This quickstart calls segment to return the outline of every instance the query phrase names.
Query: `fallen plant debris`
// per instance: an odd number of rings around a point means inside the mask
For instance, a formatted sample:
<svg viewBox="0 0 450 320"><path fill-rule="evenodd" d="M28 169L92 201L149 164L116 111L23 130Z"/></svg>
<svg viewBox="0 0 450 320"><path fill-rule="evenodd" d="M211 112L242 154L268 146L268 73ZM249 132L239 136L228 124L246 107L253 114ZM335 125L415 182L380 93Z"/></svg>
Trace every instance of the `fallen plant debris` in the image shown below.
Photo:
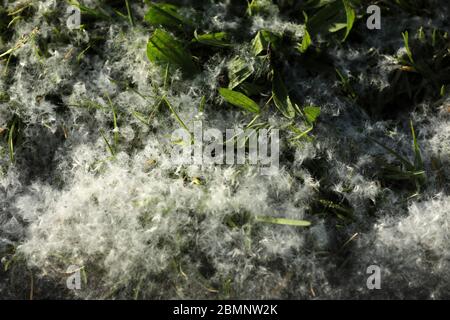
<svg viewBox="0 0 450 320"><path fill-rule="evenodd" d="M371 298L394 299L449 299L450 287L450 94L450 70L449 7L446 0L412 1L321 0L183 1L112 0L24 1L0 1L0 299L320 299ZM172 154L173 149L199 140L194 131L196 122L219 133L222 145L251 154L250 142L256 137L237 134L226 141L226 129L279 133L279 168L275 174L261 175L262 163L174 164ZM368 5L377 4L382 12L381 29L369 30L366 25ZM382 290L368 289L366 268L375 265L381 268ZM82 279L74 286L67 286L68 277L78 272ZM179 129L188 133L188 142L171 137ZM79 26L71 26L73 15L79 13L81 18Z"/></svg>

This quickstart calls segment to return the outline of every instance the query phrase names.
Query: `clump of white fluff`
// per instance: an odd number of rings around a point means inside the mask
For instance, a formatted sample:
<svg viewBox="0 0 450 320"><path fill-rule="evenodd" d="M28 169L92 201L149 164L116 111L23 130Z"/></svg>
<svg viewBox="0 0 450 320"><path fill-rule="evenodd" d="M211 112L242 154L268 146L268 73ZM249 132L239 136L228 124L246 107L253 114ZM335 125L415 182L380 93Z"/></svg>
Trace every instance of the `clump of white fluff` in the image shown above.
<svg viewBox="0 0 450 320"><path fill-rule="evenodd" d="M379 221L375 226L372 234L365 243L364 252L365 265L359 265L360 272L364 272L364 266L379 265L381 269L382 289L389 294L400 297L413 297L425 299L444 299L449 297L448 292L450 281L448 274L450 251L450 239L448 233L450 229L450 197L436 194L435 198L420 202L414 202L409 206L407 216L396 216L395 212Z"/></svg>
<svg viewBox="0 0 450 320"><path fill-rule="evenodd" d="M131 158L120 153L115 162L106 164L100 172L90 171L97 159L98 144L91 148L77 147L72 154L74 174L67 187L59 191L48 186L36 184L31 186L27 194L18 198L16 204L23 218L31 224L28 230L28 240L18 249L29 258L29 262L40 267L46 273L54 272L56 266L62 273L70 264L85 267L87 272L94 266L99 269L89 276L90 285L82 292L83 296L100 297L104 292L96 292L96 285L111 287L117 284L128 290L142 278L167 274L176 262L190 276L184 285L178 284L180 290L189 295L187 287L200 276L202 265L190 266L189 260L195 258L195 252L207 259L219 282L215 282L215 277L205 280L210 286L219 285L222 277L230 277L237 288L242 289L249 280L259 276L259 272L247 270L254 262L284 256L293 250L301 250L304 236L295 229L281 229L250 223L261 231L256 243L244 229L228 227L226 222L230 215L242 214L243 223L247 225L246 219L254 220L257 215L281 215L299 219L303 218L302 208L309 202L304 192L313 192L314 185L292 184L290 176L284 174L271 178L260 176L255 169L240 173L236 170L214 168L200 171L207 186L197 185L191 182L196 177L188 177L187 181L170 175L170 170L176 171L177 167L162 171L159 164L168 160L161 149L155 165L150 156L155 155L154 150L147 149ZM168 285L165 292L143 291L144 296L151 297L157 294L167 297L175 297ZM206 293L192 292L190 298ZM299 198L296 207L291 201Z"/></svg>

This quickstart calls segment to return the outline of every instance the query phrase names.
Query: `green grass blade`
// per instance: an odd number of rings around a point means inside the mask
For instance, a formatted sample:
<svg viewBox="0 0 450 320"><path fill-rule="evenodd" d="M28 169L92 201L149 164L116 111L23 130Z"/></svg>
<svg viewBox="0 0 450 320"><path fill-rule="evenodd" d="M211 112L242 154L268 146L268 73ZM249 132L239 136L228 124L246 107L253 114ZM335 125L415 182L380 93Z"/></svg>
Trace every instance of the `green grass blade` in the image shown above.
<svg viewBox="0 0 450 320"><path fill-rule="evenodd" d="M281 225L294 226L303 227L307 227L311 225L311 222L303 220L289 219L281 218L277 218L266 216L257 216L255 221L266 223L277 224Z"/></svg>
<svg viewBox="0 0 450 320"><path fill-rule="evenodd" d="M134 117L139 121L148 126L149 124L148 120L147 120L143 114L136 111L132 111L132 113L133 117Z"/></svg>
<svg viewBox="0 0 450 320"><path fill-rule="evenodd" d="M115 108L108 94L107 97L107 98L111 108L113 115L113 122L114 144L114 148L116 151L119 143L119 130L117 122L117 113Z"/></svg>
<svg viewBox="0 0 450 320"><path fill-rule="evenodd" d="M311 37L308 31L305 28L305 33L303 36L302 42L301 43L298 48L301 53L305 53L310 46L312 42Z"/></svg>
<svg viewBox="0 0 450 320"><path fill-rule="evenodd" d="M307 122L310 124L316 123L315 122L320 115L321 111L320 107L312 106L308 106L304 108L303 107L303 112L305 115Z"/></svg>
<svg viewBox="0 0 450 320"><path fill-rule="evenodd" d="M408 57L411 63L414 64L414 61L412 53L409 46L409 35L408 31L404 31L406 32L402 33L403 38L406 51Z"/></svg>
<svg viewBox="0 0 450 320"><path fill-rule="evenodd" d="M369 137L370 140L380 146L384 149L390 153L401 162L409 169L407 170L414 170L414 165L411 164L410 161L403 157L398 153L392 149L388 147L374 139Z"/></svg>
<svg viewBox="0 0 450 320"><path fill-rule="evenodd" d="M410 126L413 139L413 146L415 157L415 168L418 169L422 169L424 165L423 164L423 160L422 158L420 148L417 139L413 124L412 119L410 122Z"/></svg>
<svg viewBox="0 0 450 320"><path fill-rule="evenodd" d="M257 56L266 51L271 47L275 49L277 48L280 41L280 35L271 32L266 30L259 30L252 42L252 50L254 55Z"/></svg>
<svg viewBox="0 0 450 320"><path fill-rule="evenodd" d="M172 36L171 34L161 29L156 29L150 38L147 47L147 55L150 61L156 63L170 63L178 66L182 68L184 73L191 75L197 72L197 68L193 61L192 56L188 50L184 48L183 44Z"/></svg>
<svg viewBox="0 0 450 320"><path fill-rule="evenodd" d="M260 108L258 104L254 101L242 93L225 88L220 88L219 91L220 95L229 103L235 106L240 107L250 112L254 113L258 113L260 112Z"/></svg>
<svg viewBox="0 0 450 320"><path fill-rule="evenodd" d="M344 37L342 41L345 41L350 33L352 28L355 21L356 15L355 11L351 6L349 0L343 0L343 2L346 14L347 21L346 24L346 32Z"/></svg>
<svg viewBox="0 0 450 320"><path fill-rule="evenodd" d="M155 26L176 27L181 29L183 26L190 25L189 21L183 17L178 13L178 9L176 5L165 3L151 3L149 11L146 14L144 18L148 23Z"/></svg>
<svg viewBox="0 0 450 320"><path fill-rule="evenodd" d="M100 133L104 140L106 144L109 151L113 157L115 156L115 152L113 148L106 137L104 131L102 130L104 129L100 130Z"/></svg>
<svg viewBox="0 0 450 320"><path fill-rule="evenodd" d="M135 25L134 20L131 9L130 5L128 0L125 0L126 10L127 8L127 14L130 25L134 27Z"/></svg>
<svg viewBox="0 0 450 320"><path fill-rule="evenodd" d="M275 105L282 114L287 118L291 119L295 117L295 110L293 105L288 94L288 92L280 75L276 72L274 72L273 80L272 85L272 90L273 98Z"/></svg>
<svg viewBox="0 0 450 320"><path fill-rule="evenodd" d="M232 46L229 42L229 34L225 32L209 33L199 35L195 30L194 35L195 39L192 41L197 41L197 42L205 45L217 47L224 48Z"/></svg>
<svg viewBox="0 0 450 320"><path fill-rule="evenodd" d="M8 142L10 158L11 163L14 163L15 158L14 155L14 136L16 128L17 120L18 119L14 119L12 124L9 130L8 137Z"/></svg>
<svg viewBox="0 0 450 320"><path fill-rule="evenodd" d="M251 76L254 72L254 68L245 61L237 56L229 62L228 67L228 72L229 84L228 88L232 90L233 89L238 86Z"/></svg>
<svg viewBox="0 0 450 320"><path fill-rule="evenodd" d="M162 100L167 106L172 114L175 116L176 120L183 128L184 129L188 132L190 132L188 128L181 118L179 116L173 107L167 99L166 97L163 97Z"/></svg>

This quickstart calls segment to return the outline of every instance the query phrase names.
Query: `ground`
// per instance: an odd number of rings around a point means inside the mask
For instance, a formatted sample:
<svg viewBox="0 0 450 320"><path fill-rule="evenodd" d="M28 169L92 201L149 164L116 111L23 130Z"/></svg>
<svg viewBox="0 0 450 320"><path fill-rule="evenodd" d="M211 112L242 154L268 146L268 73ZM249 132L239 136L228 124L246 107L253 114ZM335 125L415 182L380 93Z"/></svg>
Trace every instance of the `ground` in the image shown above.
<svg viewBox="0 0 450 320"><path fill-rule="evenodd" d="M14 1L0 0L0 298L37 299L52 298L75 299L365 299L450 299L450 71L449 6L446 0L412 1L319 0L315 1L238 0L178 1ZM224 133L229 129L246 128L279 133L279 170L262 175L261 164L178 164L173 161L173 149L183 143L170 136L177 130L193 133L195 121ZM381 11L380 29L369 29L367 8L374 3ZM379 266L381 289L369 290L367 267ZM67 280L73 270L82 277L79 290L68 289Z"/></svg>

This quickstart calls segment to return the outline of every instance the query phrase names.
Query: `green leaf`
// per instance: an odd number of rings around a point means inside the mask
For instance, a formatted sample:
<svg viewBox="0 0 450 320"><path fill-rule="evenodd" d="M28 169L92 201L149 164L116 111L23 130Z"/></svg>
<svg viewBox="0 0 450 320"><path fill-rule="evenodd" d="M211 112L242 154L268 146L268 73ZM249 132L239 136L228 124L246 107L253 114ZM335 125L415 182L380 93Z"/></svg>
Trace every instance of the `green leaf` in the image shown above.
<svg viewBox="0 0 450 320"><path fill-rule="evenodd" d="M317 33L328 32L332 27L335 23L342 22L340 12L342 8L342 3L339 1L334 1L329 3L324 4L317 12L308 19L307 24L307 28L311 34L316 35Z"/></svg>
<svg viewBox="0 0 450 320"><path fill-rule="evenodd" d="M108 140L105 134L103 129L101 129L100 132L101 135L104 140L105 143L109 151L113 157L115 156L115 152L114 149Z"/></svg>
<svg viewBox="0 0 450 320"><path fill-rule="evenodd" d="M440 91L440 95L441 97L445 96L446 90L446 89L445 85L442 85Z"/></svg>
<svg viewBox="0 0 450 320"><path fill-rule="evenodd" d="M398 153L394 150L388 147L374 139L369 137L369 139L378 145L383 148L396 158L401 162L403 163L403 164L408 170L413 171L414 169L414 165L410 163L408 159L405 158Z"/></svg>
<svg viewBox="0 0 450 320"><path fill-rule="evenodd" d="M185 25L191 25L188 21L178 13L178 9L175 5L164 3L160 3L156 4L152 3L151 2L149 11L145 14L144 20L150 24L156 26L161 26L182 28Z"/></svg>
<svg viewBox="0 0 450 320"><path fill-rule="evenodd" d="M169 109L170 111L174 116L176 120L181 126L183 129L190 133L190 132L187 126L175 110L171 104L167 99L165 96L162 99L166 105ZM192 132L191 135L192 137Z"/></svg>
<svg viewBox="0 0 450 320"><path fill-rule="evenodd" d="M183 71L189 74L195 73L197 69L192 59L190 52L185 49L180 41L176 40L171 34L161 29L156 29L150 38L147 47L147 55L150 61L156 63L169 63L181 67Z"/></svg>
<svg viewBox="0 0 450 320"><path fill-rule="evenodd" d="M149 122L147 118L146 120L146 116L141 113L136 111L132 111L132 115L138 120L144 124L148 126L149 124Z"/></svg>
<svg viewBox="0 0 450 320"><path fill-rule="evenodd" d="M312 125L305 130L303 130L303 131L296 127L292 125L287 128L295 135L293 137L288 140L292 142L303 139L308 139L308 133L312 131L314 127Z"/></svg>
<svg viewBox="0 0 450 320"><path fill-rule="evenodd" d="M274 72L272 87L273 100L276 106L279 110L285 117L290 119L295 117L295 110L293 105L288 94L288 92L281 78L277 72Z"/></svg>
<svg viewBox="0 0 450 320"><path fill-rule="evenodd" d="M239 90L248 96L254 96L258 95L265 90L265 87L264 86L248 82L245 82L239 85Z"/></svg>
<svg viewBox="0 0 450 320"><path fill-rule="evenodd" d="M254 101L245 95L239 92L235 91L225 88L220 88L219 90L219 94L229 103L235 106L240 107L244 109L253 113L259 113L260 111L259 105Z"/></svg>
<svg viewBox="0 0 450 320"><path fill-rule="evenodd" d="M345 22L339 23L341 22L337 22L330 25L328 30L330 33L334 33L342 30L347 28L347 23Z"/></svg>
<svg viewBox="0 0 450 320"><path fill-rule="evenodd" d="M113 123L114 131L113 129L114 137L114 150L117 150L118 145L119 141L119 128L117 122L117 112L112 101L109 96L110 95L106 95L112 111L113 115Z"/></svg>
<svg viewBox="0 0 450 320"><path fill-rule="evenodd" d="M321 1L319 5L315 6L314 9L317 9L311 17L307 20L306 25L308 31L310 35L314 36L320 33L324 34L324 35L338 32L345 29L345 34L342 41L345 41L353 27L356 17L355 11L350 4L350 0L338 0L336 1Z"/></svg>
<svg viewBox="0 0 450 320"><path fill-rule="evenodd" d="M211 46L220 47L228 47L232 46L229 42L229 34L225 32L212 33L199 35L198 36L197 31L194 32L195 40L200 43Z"/></svg>
<svg viewBox="0 0 450 320"><path fill-rule="evenodd" d="M343 0L343 2L346 14L347 19L346 28L346 32L344 37L342 41L345 41L350 33L351 30L353 26L355 19L356 16L355 11L351 6L349 2L349 0Z"/></svg>
<svg viewBox="0 0 450 320"><path fill-rule="evenodd" d="M418 169L423 169L423 160L422 158L420 148L417 139L413 124L412 119L410 122L410 126L413 139L413 146L415 157L415 168Z"/></svg>
<svg viewBox="0 0 450 320"><path fill-rule="evenodd" d="M350 82L350 81L349 77L342 73L341 72L337 67L335 70L340 80L340 83L342 87L342 89L349 97L353 99L357 98L357 96Z"/></svg>
<svg viewBox="0 0 450 320"><path fill-rule="evenodd" d="M402 33L403 38L405 47L407 54L408 57L411 63L414 64L414 60L412 54L412 53L409 46L409 36L408 31L404 31L406 32Z"/></svg>
<svg viewBox="0 0 450 320"><path fill-rule="evenodd" d="M303 220L288 219L282 218L277 218L266 216L257 216L255 221L261 222L275 224L283 225L296 226L303 227L307 227L311 225L311 222Z"/></svg>
<svg viewBox="0 0 450 320"><path fill-rule="evenodd" d="M252 2L248 1L247 13L249 16L253 16L258 14L262 14L266 13L271 12L271 8L273 5L271 0L270 1L264 0L253 0L251 1Z"/></svg>
<svg viewBox="0 0 450 320"><path fill-rule="evenodd" d="M299 51L302 53L305 53L311 44L312 43L311 38L309 33L305 28L305 33L303 37L302 42L299 47Z"/></svg>
<svg viewBox="0 0 450 320"><path fill-rule="evenodd" d="M312 124L313 123L314 123L319 116L321 112L320 107L312 106L308 106L304 108L303 111L305 114L307 121Z"/></svg>
<svg viewBox="0 0 450 320"><path fill-rule="evenodd" d="M260 54L269 48L269 46L272 46L276 48L278 43L280 39L280 36L266 30L259 30L252 42L253 52L255 56L259 55Z"/></svg>
<svg viewBox="0 0 450 320"><path fill-rule="evenodd" d="M239 85L252 75L254 71L253 67L244 60L237 56L229 62L228 67L228 77L230 81L229 84L229 89L233 89Z"/></svg>
<svg viewBox="0 0 450 320"><path fill-rule="evenodd" d="M129 2L130 1L126 0L125 1L127 12L127 14L130 25L134 27L135 25L134 19Z"/></svg>
<svg viewBox="0 0 450 320"><path fill-rule="evenodd" d="M111 16L107 13L100 7L95 9L85 6L79 3L79 1L75 0L69 0L69 4L78 8L82 14L88 15L94 17L98 19L110 20Z"/></svg>

